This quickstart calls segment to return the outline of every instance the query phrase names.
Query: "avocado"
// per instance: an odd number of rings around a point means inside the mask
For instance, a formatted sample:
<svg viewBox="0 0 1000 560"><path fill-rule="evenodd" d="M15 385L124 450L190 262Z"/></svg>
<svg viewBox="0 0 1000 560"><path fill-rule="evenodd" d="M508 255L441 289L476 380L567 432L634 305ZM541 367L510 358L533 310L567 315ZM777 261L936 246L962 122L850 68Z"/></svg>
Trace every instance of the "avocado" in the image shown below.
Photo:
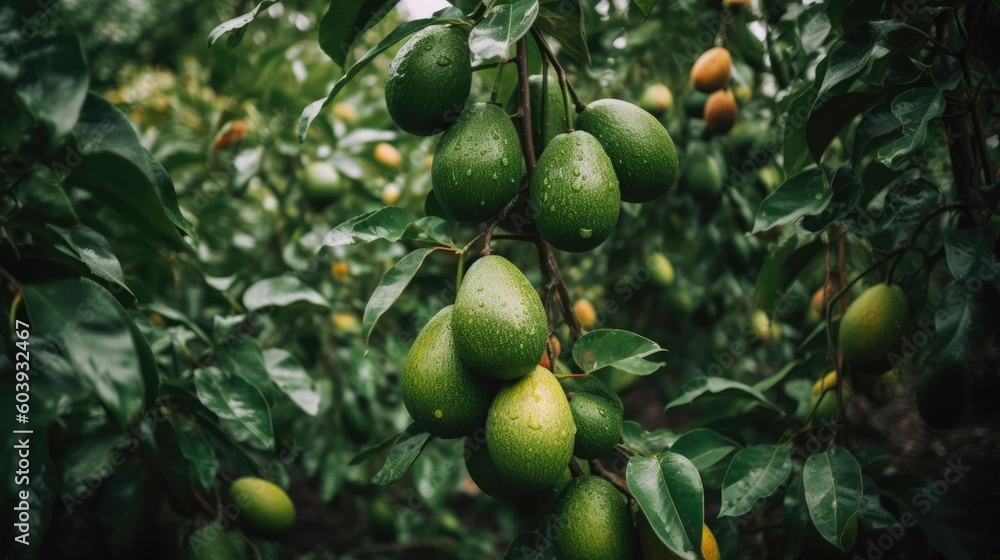
<svg viewBox="0 0 1000 560"><path fill-rule="evenodd" d="M680 560L681 557L669 549L660 539L653 529L645 515L640 513L640 518L637 523L640 548L644 560ZM705 560L721 560L719 548L714 535L707 525L703 524L703 531L701 545L701 557Z"/></svg>
<svg viewBox="0 0 1000 560"><path fill-rule="evenodd" d="M608 481L592 475L583 475L567 483L560 493L555 510L555 515L561 529L555 542L555 550L558 558L577 560L633 560L637 555L636 534L624 496Z"/></svg>
<svg viewBox="0 0 1000 560"><path fill-rule="evenodd" d="M651 254L647 261L651 280L659 286L664 288L668 287L673 283L675 276L674 270L672 264L667 256L659 252Z"/></svg>
<svg viewBox="0 0 1000 560"><path fill-rule="evenodd" d="M547 82L543 80L543 76L539 74L531 75L528 79L533 137L533 145L536 153L540 154L554 137L567 131L571 125L566 119L566 107L559 79L555 72L549 70ZM514 114L518 109L520 93L516 88L506 106L507 113ZM544 97L546 103L541 103Z"/></svg>
<svg viewBox="0 0 1000 560"><path fill-rule="evenodd" d="M268 480L254 477L241 477L233 482L230 488L230 495L240 509L238 520L264 533L271 534L289 529L294 523L296 515L293 503L283 489Z"/></svg>
<svg viewBox="0 0 1000 560"><path fill-rule="evenodd" d="M508 384L500 390L489 411L486 423L486 434L490 456L498 470L505 479L521 489L539 490L556 482L566 467L572 455L576 430L568 402L559 383L549 370L538 366L529 374Z"/></svg>
<svg viewBox="0 0 1000 560"><path fill-rule="evenodd" d="M233 532L225 531L213 525L206 525L194 531L187 543L189 560L243 560L249 558L246 542L240 535Z"/></svg>
<svg viewBox="0 0 1000 560"><path fill-rule="evenodd" d="M936 369L929 369L922 374L918 383L916 393L917 408L921 417L928 426L941 430L951 428L957 425L963 417L968 400L970 379L967 370L960 365Z"/></svg>
<svg viewBox="0 0 1000 560"><path fill-rule="evenodd" d="M695 90L690 92L689 92L684 101L684 109L687 116L699 119L702 119L704 115L704 108L709 96L708 94Z"/></svg>
<svg viewBox="0 0 1000 560"><path fill-rule="evenodd" d="M531 488L518 487L508 481L499 471L490 456L485 430L478 430L464 439L464 459L467 470L473 481L483 492L492 497L504 500L515 500L525 496L531 492Z"/></svg>
<svg viewBox="0 0 1000 560"><path fill-rule="evenodd" d="M662 196L674 186L678 177L678 155L672 139L664 127L655 117L636 105L616 99L604 99L591 103L577 118L576 127L595 136L612 162L620 185L621 199L628 202L647 202Z"/></svg>
<svg viewBox="0 0 1000 560"><path fill-rule="evenodd" d="M605 241L617 225L621 200L618 181L611 161L596 138L587 132L576 131L556 136L539 159L531 184L529 202L536 227L546 241L555 247L568 252L581 252L591 250Z"/></svg>
<svg viewBox="0 0 1000 560"><path fill-rule="evenodd" d="M335 201L343 195L346 190L335 168L329 162L312 162L303 169L302 176L303 191L309 201L316 203L322 203Z"/></svg>
<svg viewBox="0 0 1000 560"><path fill-rule="evenodd" d="M723 47L714 47L702 54L696 61L692 68L690 76L692 85L698 90L705 93L711 93L723 87L730 78L732 66L731 54Z"/></svg>
<svg viewBox="0 0 1000 560"><path fill-rule="evenodd" d="M580 378L567 378L560 383L567 394L573 393L569 400L574 422L577 428L574 450L574 455L586 459L593 459L612 453L620 438L623 419L623 405L618 395L605 383L596 377L589 376Z"/></svg>
<svg viewBox="0 0 1000 560"><path fill-rule="evenodd" d="M868 288L848 307L842 318L839 328L839 347L845 362L853 373L875 375L880 374L892 368L888 355L897 351L909 319L908 305L905 293L898 285L888 285L883 283Z"/></svg>
<svg viewBox="0 0 1000 560"><path fill-rule="evenodd" d="M452 330L458 354L462 361L480 374L496 379L511 380L527 374L538 364L545 349L548 332L547 318L538 294L521 271L509 261L497 255L489 255L478 260L470 266L458 291L452 317Z"/></svg>
<svg viewBox="0 0 1000 560"><path fill-rule="evenodd" d="M408 40L398 52L390 64L385 85L385 100L390 117L404 131L420 136L430 136L445 130L457 119L469 97L472 77L471 56L467 33L454 26L434 25L421 30Z"/></svg>
<svg viewBox="0 0 1000 560"><path fill-rule="evenodd" d="M685 171L685 184L688 190L694 194L709 197L713 197L719 194L722 181L721 172L717 162L711 155L704 153L698 153L691 158L690 164Z"/></svg>
<svg viewBox="0 0 1000 560"><path fill-rule="evenodd" d="M516 129L507 114L497 104L475 103L465 110L457 122L444 133L437 147L432 164L432 178L433 190L445 211L457 221L475 223L484 222L496 216L516 195L522 173L521 149Z"/></svg>
<svg viewBox="0 0 1000 560"><path fill-rule="evenodd" d="M434 436L446 439L463 436L482 426L493 397L499 388L497 381L478 375L461 362L456 351L452 329L453 306L448 306L437 313L422 329L408 352L401 374L402 394L404 405L416 424Z"/></svg>

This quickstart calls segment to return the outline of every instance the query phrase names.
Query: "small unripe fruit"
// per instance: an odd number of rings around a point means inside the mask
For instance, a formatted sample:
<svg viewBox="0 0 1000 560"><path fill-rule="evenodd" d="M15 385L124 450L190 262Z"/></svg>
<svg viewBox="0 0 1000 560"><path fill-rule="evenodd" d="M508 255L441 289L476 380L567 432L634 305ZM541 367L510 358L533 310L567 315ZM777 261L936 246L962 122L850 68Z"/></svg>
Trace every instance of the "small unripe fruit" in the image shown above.
<svg viewBox="0 0 1000 560"><path fill-rule="evenodd" d="M267 533L275 533L289 529L294 523L296 515L294 505L284 490L273 483L264 479L253 477L243 477L234 481L230 488L230 494L240 509L239 520L260 531Z"/></svg>
<svg viewBox="0 0 1000 560"><path fill-rule="evenodd" d="M673 97L669 88L663 84L654 84L647 87L640 98L639 106L645 110L657 116L661 115L668 111L672 105Z"/></svg>
<svg viewBox="0 0 1000 560"><path fill-rule="evenodd" d="M402 164L403 159L401 154L393 145L383 142L377 144L374 150L374 158L380 163L388 167L397 168Z"/></svg>
<svg viewBox="0 0 1000 560"><path fill-rule="evenodd" d="M713 92L723 87L730 78L732 62L729 51L721 47L715 47L702 54L693 65L691 72L691 83L697 90L707 93Z"/></svg>
<svg viewBox="0 0 1000 560"><path fill-rule="evenodd" d="M553 336L550 340L551 345L553 349L552 352L553 357L557 360L561 352L561 346L558 338ZM539 363L543 367L551 371L555 371L549 359L548 347L543 355Z"/></svg>
<svg viewBox="0 0 1000 560"><path fill-rule="evenodd" d="M582 327L586 329L591 329L596 325L597 319L596 311L592 303L586 299L580 299L573 305L573 310Z"/></svg>
<svg viewBox="0 0 1000 560"><path fill-rule="evenodd" d="M674 282L675 274L673 267L670 261L664 254L657 252L652 255L648 258L647 263L650 271L650 275L653 282L662 287L668 287Z"/></svg>
<svg viewBox="0 0 1000 560"><path fill-rule="evenodd" d="M344 279L350 277L350 268L347 262L343 261L338 261L331 264L331 276L336 279Z"/></svg>
<svg viewBox="0 0 1000 560"><path fill-rule="evenodd" d="M758 310L753 315L751 320L761 342L766 344L770 342L780 339L780 327L776 322L772 323L766 312L762 310Z"/></svg>
<svg viewBox="0 0 1000 560"><path fill-rule="evenodd" d="M606 383L593 376L578 378L567 378L561 383L568 396L571 392L570 406L577 430L573 455L585 459L594 459L612 453L621 436L624 409L621 399Z"/></svg>
<svg viewBox="0 0 1000 560"><path fill-rule="evenodd" d="M361 332L361 324L356 316L351 313L336 313L330 318L335 332L339 334L356 334Z"/></svg>
<svg viewBox="0 0 1000 560"><path fill-rule="evenodd" d="M735 98L732 92L728 90L719 90L710 95L705 105L705 109L704 118L708 129L715 134L723 135L730 131L736 123L738 112Z"/></svg>
<svg viewBox="0 0 1000 560"><path fill-rule="evenodd" d="M827 305L832 294L832 285L826 284L815 292L811 298L808 314L808 319L813 323L817 323L825 317Z"/></svg>
<svg viewBox="0 0 1000 560"><path fill-rule="evenodd" d="M313 162L305 167L302 174L303 189L307 199L314 202L327 202L338 199L344 192L344 187L334 166L327 162Z"/></svg>
<svg viewBox="0 0 1000 560"><path fill-rule="evenodd" d="M854 376L851 381L859 387L861 393L865 395L871 401L875 404L880 406L888 404L896 393L898 382L898 373L894 370L890 370L882 374L873 376L863 374Z"/></svg>
<svg viewBox="0 0 1000 560"><path fill-rule="evenodd" d="M836 386L838 377L837 371L832 371L816 382L812 388L812 404L815 409L815 413L814 418L818 420L826 420L835 419L838 413L837 404ZM847 401L853 394L849 385L844 383L842 387L842 399L846 406Z"/></svg>
<svg viewBox="0 0 1000 560"><path fill-rule="evenodd" d="M877 284L864 292L846 309L839 328L839 344L842 355L852 372L876 375L893 368L888 355L896 352L909 319L909 311L906 295L898 285Z"/></svg>

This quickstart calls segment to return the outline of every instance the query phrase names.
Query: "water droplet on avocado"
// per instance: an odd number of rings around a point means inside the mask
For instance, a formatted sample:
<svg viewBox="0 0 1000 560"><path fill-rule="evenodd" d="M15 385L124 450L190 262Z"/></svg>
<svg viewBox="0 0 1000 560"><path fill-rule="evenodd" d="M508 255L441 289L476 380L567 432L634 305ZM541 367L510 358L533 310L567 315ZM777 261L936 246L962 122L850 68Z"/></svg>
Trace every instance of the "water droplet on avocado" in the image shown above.
<svg viewBox="0 0 1000 560"><path fill-rule="evenodd" d="M482 284L478 284L480 285L477 285L477 291L483 291L484 289L483 285Z"/></svg>
<svg viewBox="0 0 1000 560"><path fill-rule="evenodd" d="M467 176L471 176L472 174L472 170L470 167L467 171Z"/></svg>
<svg viewBox="0 0 1000 560"><path fill-rule="evenodd" d="M442 418L443 414L441 410L435 410L434 413L435 418L439 419Z"/></svg>
<svg viewBox="0 0 1000 560"><path fill-rule="evenodd" d="M591 237L593 232L592 229L588 228L581 228L579 232L579 233L582 238L586 239Z"/></svg>
<svg viewBox="0 0 1000 560"><path fill-rule="evenodd" d="M541 423L533 416L531 417L530 417L527 423L528 427L534 430L538 430L541 429Z"/></svg>
<svg viewBox="0 0 1000 560"><path fill-rule="evenodd" d="M555 211L556 208L554 204L550 206L550 211Z"/></svg>
<svg viewBox="0 0 1000 560"><path fill-rule="evenodd" d="M575 168L574 171L574 175L578 176L580 175L580 171L579 168Z"/></svg>
<svg viewBox="0 0 1000 560"><path fill-rule="evenodd" d="M485 305L484 301L479 301L478 303L478 307L483 308Z"/></svg>
<svg viewBox="0 0 1000 560"><path fill-rule="evenodd" d="M507 303L505 302L501 302L501 307L506 307L507 305Z"/></svg>
<svg viewBox="0 0 1000 560"><path fill-rule="evenodd" d="M572 184L572 188L574 191L578 191L582 189L582 185L578 182L573 182Z"/></svg>
<svg viewBox="0 0 1000 560"><path fill-rule="evenodd" d="M503 159L502 157L502 164L506 166L507 164L508 166L508 158L504 157Z"/></svg>

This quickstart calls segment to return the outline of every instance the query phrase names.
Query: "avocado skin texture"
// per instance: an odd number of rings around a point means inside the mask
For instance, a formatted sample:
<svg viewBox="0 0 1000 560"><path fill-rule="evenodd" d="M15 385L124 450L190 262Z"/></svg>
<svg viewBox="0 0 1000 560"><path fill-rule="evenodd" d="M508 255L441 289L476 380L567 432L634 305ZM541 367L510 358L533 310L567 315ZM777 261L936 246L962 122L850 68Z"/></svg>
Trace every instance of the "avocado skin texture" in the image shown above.
<svg viewBox="0 0 1000 560"><path fill-rule="evenodd" d="M271 534L289 529L294 523L296 514L294 506L289 497L282 488L267 480L254 477L241 477L233 482L230 488L230 493L236 503L240 508L239 520L264 533Z"/></svg>
<svg viewBox="0 0 1000 560"><path fill-rule="evenodd" d="M963 366L953 366L948 368L936 369L929 369L922 374L918 383L916 393L917 408L921 417L927 425L935 429L943 430L956 426L963 417L968 398L969 388L969 375Z"/></svg>
<svg viewBox="0 0 1000 560"><path fill-rule="evenodd" d="M482 426L493 397L499 388L499 382L478 375L461 362L456 351L452 330L453 306L448 306L437 313L422 329L410 349L404 364L401 377L403 401L413 420L422 428L432 435L441 438L454 438L463 436Z"/></svg>
<svg viewBox="0 0 1000 560"><path fill-rule="evenodd" d="M495 104L475 103L466 109L456 123L444 133L437 147L432 164L432 177L433 191L446 212L460 222L478 223L486 221L497 215L517 194L522 168L521 151L516 129L504 110Z"/></svg>
<svg viewBox="0 0 1000 560"><path fill-rule="evenodd" d="M504 500L516 500L529 494L532 490L516 486L507 480L499 471L490 456L485 429L475 432L464 439L464 457L467 470L471 478L482 491L492 497Z"/></svg>
<svg viewBox="0 0 1000 560"><path fill-rule="evenodd" d="M839 326L839 345L844 360L854 373L875 375L880 374L892 368L888 355L896 351L909 320L909 312L905 292L897 285L890 286L883 283L868 288L846 310Z"/></svg>
<svg viewBox="0 0 1000 560"><path fill-rule="evenodd" d="M559 79L555 73L550 71L547 83L543 81L543 76L539 74L529 76L528 80L532 119L533 145L536 152L540 154L553 138L559 134L566 132L571 127L566 118L566 108ZM506 106L507 113L513 114L517 111L520 98L519 92L516 88ZM543 92L545 94L544 115L544 121L542 111Z"/></svg>
<svg viewBox="0 0 1000 560"><path fill-rule="evenodd" d="M193 560L243 560L249 557L246 543L242 537L235 533L222 530L212 526L205 526L195 531L188 542L188 559Z"/></svg>
<svg viewBox="0 0 1000 560"><path fill-rule="evenodd" d="M486 435L490 457L503 477L517 487L534 491L549 486L557 481L571 458L576 430L568 402L559 383L549 370L538 365L530 374L508 384L500 390L491 407L486 422Z"/></svg>
<svg viewBox="0 0 1000 560"><path fill-rule="evenodd" d="M467 34L456 27L438 25L428 27L415 34L404 44L390 64L385 85L385 100L390 117L403 131L420 136L428 136L436 134L448 128L461 112L470 94L472 73L471 68L471 52L469 48Z"/></svg>
<svg viewBox="0 0 1000 560"><path fill-rule="evenodd" d="M611 161L596 138L583 130L556 136L539 159L532 179L529 202L537 229L550 244L563 251L578 252L588 251L598 246L609 237L618 222L621 200L618 180Z"/></svg>
<svg viewBox="0 0 1000 560"><path fill-rule="evenodd" d="M509 261L497 255L489 255L476 261L468 270L456 297L452 319L452 330L458 354L462 361L478 373L496 379L509 380L523 376L532 371L539 362L545 349L548 332L548 323L540 298L523 273Z"/></svg>
<svg viewBox="0 0 1000 560"><path fill-rule="evenodd" d="M680 560L679 556L669 549L659 538L654 531L645 515L641 514L637 524L640 548L644 560ZM714 535L708 527L703 524L703 529L701 551L701 557L705 560L720 560L719 548Z"/></svg>
<svg viewBox="0 0 1000 560"><path fill-rule="evenodd" d="M635 558L637 550L636 533L631 521L631 517L623 496L612 484L601 478L591 475L584 475L571 480L561 491L555 510L561 529L555 542L556 557L562 560L630 560Z"/></svg>
<svg viewBox="0 0 1000 560"><path fill-rule="evenodd" d="M570 400L570 407L577 430L573 455L585 459L593 459L612 453L620 438L623 419L623 405L619 396L606 383L595 377L589 376L581 378L569 378L562 381L561 385L567 393L572 392L573 396Z"/></svg>
<svg viewBox="0 0 1000 560"><path fill-rule="evenodd" d="M612 162L619 181L622 200L629 202L647 202L662 196L674 186L678 178L678 155L671 137L663 126L655 117L636 105L616 99L604 99L591 103L577 118L576 127L595 136Z"/></svg>

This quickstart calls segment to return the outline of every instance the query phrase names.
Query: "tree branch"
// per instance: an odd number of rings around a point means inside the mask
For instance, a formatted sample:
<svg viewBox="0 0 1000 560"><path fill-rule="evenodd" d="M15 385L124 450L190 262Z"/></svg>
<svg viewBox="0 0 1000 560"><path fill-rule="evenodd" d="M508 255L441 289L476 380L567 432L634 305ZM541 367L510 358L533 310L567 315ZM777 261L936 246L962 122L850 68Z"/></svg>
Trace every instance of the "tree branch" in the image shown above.
<svg viewBox="0 0 1000 560"><path fill-rule="evenodd" d="M565 70L551 49L546 42L543 36L536 26L531 26L531 33L543 55L551 62L556 69L561 82L566 85L572 98L577 112L579 113L586 109L586 105L581 99L569 81Z"/></svg>

